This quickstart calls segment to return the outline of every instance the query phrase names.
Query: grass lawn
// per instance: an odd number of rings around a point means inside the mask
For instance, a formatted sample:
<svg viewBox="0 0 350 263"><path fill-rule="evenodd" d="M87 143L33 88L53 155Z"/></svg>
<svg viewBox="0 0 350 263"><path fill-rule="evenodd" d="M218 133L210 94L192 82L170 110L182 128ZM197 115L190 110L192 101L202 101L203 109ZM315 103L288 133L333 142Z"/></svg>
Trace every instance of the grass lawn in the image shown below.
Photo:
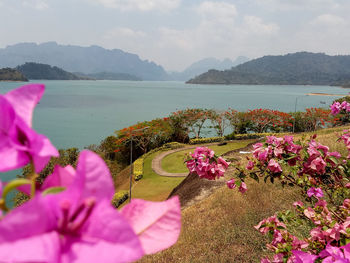
<svg viewBox="0 0 350 263"><path fill-rule="evenodd" d="M153 171L151 165L153 158L160 152L157 152L147 157L144 161L144 171L143 178L139 181L137 183L134 187L132 193L132 198L139 198L147 200L156 201L162 201L166 199L170 193L184 178L173 178L160 176Z"/></svg>
<svg viewBox="0 0 350 263"><path fill-rule="evenodd" d="M184 159L186 154L195 150L193 149L188 149L186 150L180 151L169 155L167 156L163 159L161 164L164 171L172 173L183 173L189 171L184 163ZM237 149L245 147L245 146L254 141L255 140L241 140L243 141L238 141L230 142L227 144L222 146L214 145L210 146L210 149L214 150L214 151L217 155L221 155L227 152ZM198 147L200 146L199 144Z"/></svg>

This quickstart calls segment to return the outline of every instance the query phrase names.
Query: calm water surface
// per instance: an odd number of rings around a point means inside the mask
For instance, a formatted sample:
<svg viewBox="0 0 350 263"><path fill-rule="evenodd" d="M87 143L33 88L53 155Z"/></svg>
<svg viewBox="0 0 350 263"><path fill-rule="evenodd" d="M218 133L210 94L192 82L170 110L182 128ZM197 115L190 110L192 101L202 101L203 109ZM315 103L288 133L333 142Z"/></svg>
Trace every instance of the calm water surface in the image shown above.
<svg viewBox="0 0 350 263"><path fill-rule="evenodd" d="M98 144L101 140L115 131L133 124L139 121L150 120L157 117L163 117L177 110L192 107L223 109L233 108L240 111L257 108L269 108L289 112L294 111L295 103L297 97L297 110L302 110L308 107L328 107L336 97L328 96L304 96L308 93L326 93L346 95L349 91L338 87L316 86L306 86L232 85L228 86L220 85L188 85L181 82L150 82L144 81L140 82L126 81L48 81L35 81L46 84L46 90L41 102L36 108L34 116L33 125L38 132L46 135L57 148L82 147L92 144ZM0 82L0 94L27 83ZM2 180L11 179L21 171L13 171L2 175Z"/></svg>
<svg viewBox="0 0 350 263"><path fill-rule="evenodd" d="M38 132L47 135L57 148L82 147L92 144L98 144L101 140L115 131L133 124L139 121L150 120L157 117L164 117L176 110L191 107L223 109L232 108L241 111L256 108L269 108L289 112L294 110L296 97L298 99L297 110L302 110L308 107L327 107L337 97L327 96L304 96L308 93L328 93L345 95L348 91L339 87L317 86L307 86L231 85L227 86L219 85L189 85L182 82L112 81L46 81L35 81L46 85L46 91L34 114L34 127ZM26 83L18 83L0 82L0 94Z"/></svg>

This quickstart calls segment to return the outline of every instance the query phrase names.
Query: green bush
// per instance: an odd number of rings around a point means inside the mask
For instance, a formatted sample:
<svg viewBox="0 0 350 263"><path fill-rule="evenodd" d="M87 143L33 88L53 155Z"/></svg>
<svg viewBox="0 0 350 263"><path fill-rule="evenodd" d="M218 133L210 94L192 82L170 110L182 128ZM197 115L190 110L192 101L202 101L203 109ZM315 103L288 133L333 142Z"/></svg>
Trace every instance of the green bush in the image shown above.
<svg viewBox="0 0 350 263"><path fill-rule="evenodd" d="M270 136L274 136L279 135L277 136L282 136L288 133L256 133L242 134L238 134L232 133L230 134L225 136L225 139L228 140L242 140L253 139L257 139L263 137Z"/></svg>
<svg viewBox="0 0 350 263"><path fill-rule="evenodd" d="M225 140L225 137L209 137L207 138L191 139L189 142L189 144L199 144L206 143L221 142Z"/></svg>
<svg viewBox="0 0 350 263"><path fill-rule="evenodd" d="M143 178L143 174L137 174L135 175L134 176L134 180L137 181L141 180Z"/></svg>
<svg viewBox="0 0 350 263"><path fill-rule="evenodd" d="M122 190L117 192L116 192L113 197L112 201L112 205L116 208L117 208L127 200L129 196L129 194L127 190Z"/></svg>

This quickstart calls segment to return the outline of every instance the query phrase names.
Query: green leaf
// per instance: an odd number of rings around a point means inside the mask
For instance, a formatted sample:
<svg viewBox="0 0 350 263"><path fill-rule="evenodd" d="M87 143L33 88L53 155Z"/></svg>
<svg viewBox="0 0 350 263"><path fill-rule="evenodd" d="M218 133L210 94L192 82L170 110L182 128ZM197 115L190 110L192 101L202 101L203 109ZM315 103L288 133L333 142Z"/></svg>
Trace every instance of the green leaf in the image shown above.
<svg viewBox="0 0 350 263"><path fill-rule="evenodd" d="M256 173L250 173L250 177L256 181L259 182L259 178Z"/></svg>
<svg viewBox="0 0 350 263"><path fill-rule="evenodd" d="M338 163L337 157L336 159L334 156L330 156L329 158L333 163L337 165Z"/></svg>
<svg viewBox="0 0 350 263"><path fill-rule="evenodd" d="M297 155L296 154L292 154L290 157L286 158L283 159L285 160L289 160L294 159Z"/></svg>
<svg viewBox="0 0 350 263"><path fill-rule="evenodd" d="M52 188L48 188L42 193L44 196L50 194L56 194L61 192L67 189L64 187L50 187Z"/></svg>
<svg viewBox="0 0 350 263"><path fill-rule="evenodd" d="M15 189L20 186L28 184L31 185L32 182L30 180L26 179L16 179L11 181L4 187L2 195L3 200L4 199L6 199L7 194L14 189Z"/></svg>
<svg viewBox="0 0 350 263"><path fill-rule="evenodd" d="M266 177L265 175L264 182L266 183L269 176L268 174Z"/></svg>

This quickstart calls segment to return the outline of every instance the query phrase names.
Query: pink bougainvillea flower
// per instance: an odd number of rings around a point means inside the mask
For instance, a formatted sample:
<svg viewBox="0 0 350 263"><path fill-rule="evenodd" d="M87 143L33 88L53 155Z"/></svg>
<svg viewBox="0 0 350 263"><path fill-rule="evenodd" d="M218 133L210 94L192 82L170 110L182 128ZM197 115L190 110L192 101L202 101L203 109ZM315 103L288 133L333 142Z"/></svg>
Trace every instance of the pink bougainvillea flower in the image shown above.
<svg viewBox="0 0 350 263"><path fill-rule="evenodd" d="M294 255L295 259L293 262L296 263L314 263L318 256L309 254L309 253L298 250L292 250L292 254Z"/></svg>
<svg viewBox="0 0 350 263"><path fill-rule="evenodd" d="M273 173L281 173L282 171L282 169L279 163L273 159L271 159L268 164L268 169Z"/></svg>
<svg viewBox="0 0 350 263"><path fill-rule="evenodd" d="M240 191L243 195L247 190L247 187L245 183L246 182L241 182L241 184L239 188L239 193Z"/></svg>
<svg viewBox="0 0 350 263"><path fill-rule="evenodd" d="M307 194L309 197L314 196L317 198L322 198L324 196L323 193L323 192L321 188L317 188L311 187L312 188L308 189Z"/></svg>
<svg viewBox="0 0 350 263"><path fill-rule="evenodd" d="M263 150L265 151L259 152L258 157L257 157L259 161L263 162L267 161L268 157L268 150Z"/></svg>
<svg viewBox="0 0 350 263"><path fill-rule="evenodd" d="M0 179L0 196L2 196L2 189L3 185ZM2 215L2 210L0 208L0 219Z"/></svg>
<svg viewBox="0 0 350 263"><path fill-rule="evenodd" d="M246 167L246 169L251 170L254 168L255 164L256 163L252 161L248 161L248 163Z"/></svg>
<svg viewBox="0 0 350 263"><path fill-rule="evenodd" d="M169 247L176 243L180 233L181 227L181 212L180 203L178 197L176 196L164 202L151 202L138 199L134 199L131 203L122 208L121 213L127 220L133 228L135 233L138 235L143 249L146 254L153 254Z"/></svg>
<svg viewBox="0 0 350 263"><path fill-rule="evenodd" d="M322 158L323 157L319 157L311 161L310 165L309 166L310 169L315 172L319 174L323 174L325 173L326 163Z"/></svg>
<svg viewBox="0 0 350 263"><path fill-rule="evenodd" d="M58 157L58 152L45 136L37 133L31 129L32 123L32 115L34 108L42 96L44 91L44 85L36 84L29 84L14 90L4 95L0 95L0 112L1 116L0 121L0 158L5 161L0 163L0 172L4 172L22 167L32 161L35 167L35 172L40 172L48 162L52 156Z"/></svg>
<svg viewBox="0 0 350 263"><path fill-rule="evenodd" d="M348 256L347 258L348 252L348 245L344 247L338 248L340 247L335 247L328 244L326 247L326 249L320 252L319 256L324 259L323 260L322 262L328 263L333 262L346 263L350 263L350 259ZM343 251L344 248L344 253ZM346 256L345 254L346 252Z"/></svg>
<svg viewBox="0 0 350 263"><path fill-rule="evenodd" d="M78 262L129 262L134 261L142 257L144 253L140 239L137 235L127 219L111 206L110 201L114 193L113 182L107 167L99 156L89 151L83 151L79 157L76 172L73 180L65 191L58 194L51 194L44 196L37 194L35 198L13 210L0 221L0 259L6 262L55 262L59 263ZM143 203L136 206L140 218L145 219L148 224L150 219L155 219L148 213L153 212L158 216L163 212L161 224L147 225L151 228L139 234L145 235L150 247L156 248L160 245L158 239L154 239L154 233L162 235L162 229L166 232L179 224L179 215L172 211L169 215L164 211L169 204L163 204L163 208L156 209L154 205ZM180 213L179 207L176 212Z"/></svg>
<svg viewBox="0 0 350 263"><path fill-rule="evenodd" d="M303 207L304 205L301 201L297 201L293 203L293 207L297 208L298 207Z"/></svg>
<svg viewBox="0 0 350 263"><path fill-rule="evenodd" d="M232 179L226 182L227 187L230 189L234 189L236 187L235 180L233 177Z"/></svg>
<svg viewBox="0 0 350 263"><path fill-rule="evenodd" d="M70 186L73 181L75 175L75 171L73 167L69 165L65 167L62 167L58 165L56 165L52 174L46 177L46 178L42 184L37 184L36 187L36 192L41 192L49 188L54 187L62 187L66 188ZM19 187L16 189L28 195L30 195L31 190L31 186L29 185L23 185Z"/></svg>
<svg viewBox="0 0 350 263"><path fill-rule="evenodd" d="M331 113L332 115L336 115L336 114L340 113L341 109L341 104L338 102L333 103L330 107L331 107Z"/></svg>
<svg viewBox="0 0 350 263"><path fill-rule="evenodd" d="M197 147L192 155L190 156L194 159L186 160L186 164L191 174L192 173L196 173L200 178L204 178L210 180L214 180L219 178L223 176L227 169L230 163L225 161L222 157L216 158L214 152L210 149L206 147Z"/></svg>

